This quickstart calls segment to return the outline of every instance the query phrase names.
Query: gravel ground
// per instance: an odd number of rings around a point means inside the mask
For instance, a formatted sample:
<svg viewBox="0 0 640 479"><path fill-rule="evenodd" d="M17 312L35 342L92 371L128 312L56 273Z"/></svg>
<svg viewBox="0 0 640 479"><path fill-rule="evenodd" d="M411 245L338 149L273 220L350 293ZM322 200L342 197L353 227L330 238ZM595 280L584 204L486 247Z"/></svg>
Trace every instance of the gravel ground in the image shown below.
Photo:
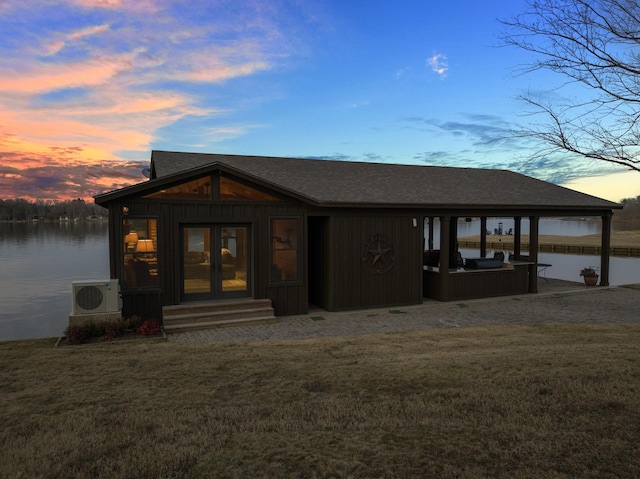
<svg viewBox="0 0 640 479"><path fill-rule="evenodd" d="M220 328L167 335L170 342L201 343L239 343L255 341L297 339L318 337L363 335L439 328L468 327L495 324L551 323L599 323L640 324L640 289L621 287L586 287L580 284L551 279L547 282L541 280L538 294L452 302L446 303L428 300L421 305L384 309L378 309L333 313L322 310L316 310L302 316L281 317L271 324Z"/></svg>

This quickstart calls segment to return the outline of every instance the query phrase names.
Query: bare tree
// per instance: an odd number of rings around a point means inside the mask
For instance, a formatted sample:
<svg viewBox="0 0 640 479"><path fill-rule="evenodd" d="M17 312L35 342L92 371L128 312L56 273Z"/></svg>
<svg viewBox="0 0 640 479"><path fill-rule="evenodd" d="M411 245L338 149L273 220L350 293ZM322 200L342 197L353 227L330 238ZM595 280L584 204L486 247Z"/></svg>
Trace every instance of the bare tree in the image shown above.
<svg viewBox="0 0 640 479"><path fill-rule="evenodd" d="M640 3L636 0L527 0L527 10L522 14L501 22L505 27L502 37L504 45L515 46L533 54L532 62L522 67L519 73L531 73L537 71L548 71L559 74L563 81L558 85L554 95L566 92L562 100L552 100L530 92L520 97L537 113L543 115L546 120L521 128L519 135L540 140L547 145L537 154L544 155L563 151L624 166L640 172Z"/></svg>

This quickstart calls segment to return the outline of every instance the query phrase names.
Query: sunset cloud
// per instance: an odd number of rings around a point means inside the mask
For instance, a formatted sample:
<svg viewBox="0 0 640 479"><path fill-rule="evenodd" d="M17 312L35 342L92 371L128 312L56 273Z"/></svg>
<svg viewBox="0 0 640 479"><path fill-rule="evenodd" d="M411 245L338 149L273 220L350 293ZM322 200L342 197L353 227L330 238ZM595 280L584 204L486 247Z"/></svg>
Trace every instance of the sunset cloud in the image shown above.
<svg viewBox="0 0 640 479"><path fill-rule="evenodd" d="M84 7L105 8L120 8L124 2L121 0L73 0L73 3Z"/></svg>
<svg viewBox="0 0 640 479"><path fill-rule="evenodd" d="M142 181L144 179L141 174L142 163L120 160L108 160L92 158L90 152L81 149L52 147L41 151L37 148L25 153L14 152L8 153L0 152L0 191L15 191L14 197L49 200L64 200L78 198L87 198L102 192Z"/></svg>
<svg viewBox="0 0 640 479"><path fill-rule="evenodd" d="M268 69L268 64L265 62L252 62L239 65L217 65L213 67L205 69L199 69L183 74L177 74L176 78L189 81L198 82L220 82L235 78L250 75Z"/></svg>
<svg viewBox="0 0 640 479"><path fill-rule="evenodd" d="M277 8L262 9L256 3L228 11L224 0L218 4L194 0L188 10L180 10L172 2L145 0L84 0L52 1L39 8L33 0L25 0L20 5L14 4L3 10L4 20L28 11L29 19L22 32L11 31L11 41L4 41L3 20L0 16L0 149L2 157L0 172L0 198L17 196L40 197L84 197L139 180L140 163L121 157L123 151L130 157L146 158L159 131L188 118L209 118L229 113L228 106L219 107L204 85L221 84L272 69L292 50L289 39L280 30L285 26L277 20ZM201 129L203 141L214 142L243 135L255 126L235 123L231 125ZM49 22L47 8L55 10L57 22Z"/></svg>
<svg viewBox="0 0 640 479"><path fill-rule="evenodd" d="M82 62L67 64L47 64L39 63L34 65L32 71L6 73L0 77L0 93L21 94L36 94L58 90L66 88L91 87L104 84L119 74L131 69L133 56L129 54L118 57L97 58Z"/></svg>
<svg viewBox="0 0 640 479"><path fill-rule="evenodd" d="M54 55L61 51L69 42L73 42L81 39L87 37L105 32L109 30L109 24L102 24L104 25L89 26L65 35L63 39L53 42L49 44L46 53L49 55Z"/></svg>
<svg viewBox="0 0 640 479"><path fill-rule="evenodd" d="M71 3L89 9L102 9L106 10L113 9L119 9L129 11L135 11L140 12L145 11L150 12L158 10L163 2L156 0L71 0Z"/></svg>

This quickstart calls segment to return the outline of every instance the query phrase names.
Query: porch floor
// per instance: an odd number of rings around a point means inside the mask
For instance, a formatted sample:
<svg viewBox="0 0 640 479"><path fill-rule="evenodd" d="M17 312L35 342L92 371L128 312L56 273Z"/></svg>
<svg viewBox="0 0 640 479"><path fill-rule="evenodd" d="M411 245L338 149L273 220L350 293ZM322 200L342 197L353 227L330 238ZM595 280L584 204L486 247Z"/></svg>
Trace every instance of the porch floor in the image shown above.
<svg viewBox="0 0 640 479"><path fill-rule="evenodd" d="M541 278L538 282L539 293L462 301L442 302L426 299L422 304L393 308L361 310L344 312L328 312L321 308L312 308L307 315L279 317L272 324L258 325L247 327L230 327L173 334L168 336L169 342L196 343L233 343L269 340L282 340L389 333L430 329L484 326L494 324L572 323L615 323L640 324L640 290L624 287L589 287L581 283Z"/></svg>

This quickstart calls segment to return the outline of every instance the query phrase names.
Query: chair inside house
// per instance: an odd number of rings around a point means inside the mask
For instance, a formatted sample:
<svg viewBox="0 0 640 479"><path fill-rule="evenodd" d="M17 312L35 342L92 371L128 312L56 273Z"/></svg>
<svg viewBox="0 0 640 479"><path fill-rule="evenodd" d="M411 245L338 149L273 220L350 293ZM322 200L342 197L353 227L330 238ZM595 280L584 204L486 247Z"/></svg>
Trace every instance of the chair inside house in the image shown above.
<svg viewBox="0 0 640 479"><path fill-rule="evenodd" d="M127 261L125 265L125 284L129 287L137 288L142 287L155 286L157 283L157 275L151 275L150 270L149 263L142 260L132 258Z"/></svg>

